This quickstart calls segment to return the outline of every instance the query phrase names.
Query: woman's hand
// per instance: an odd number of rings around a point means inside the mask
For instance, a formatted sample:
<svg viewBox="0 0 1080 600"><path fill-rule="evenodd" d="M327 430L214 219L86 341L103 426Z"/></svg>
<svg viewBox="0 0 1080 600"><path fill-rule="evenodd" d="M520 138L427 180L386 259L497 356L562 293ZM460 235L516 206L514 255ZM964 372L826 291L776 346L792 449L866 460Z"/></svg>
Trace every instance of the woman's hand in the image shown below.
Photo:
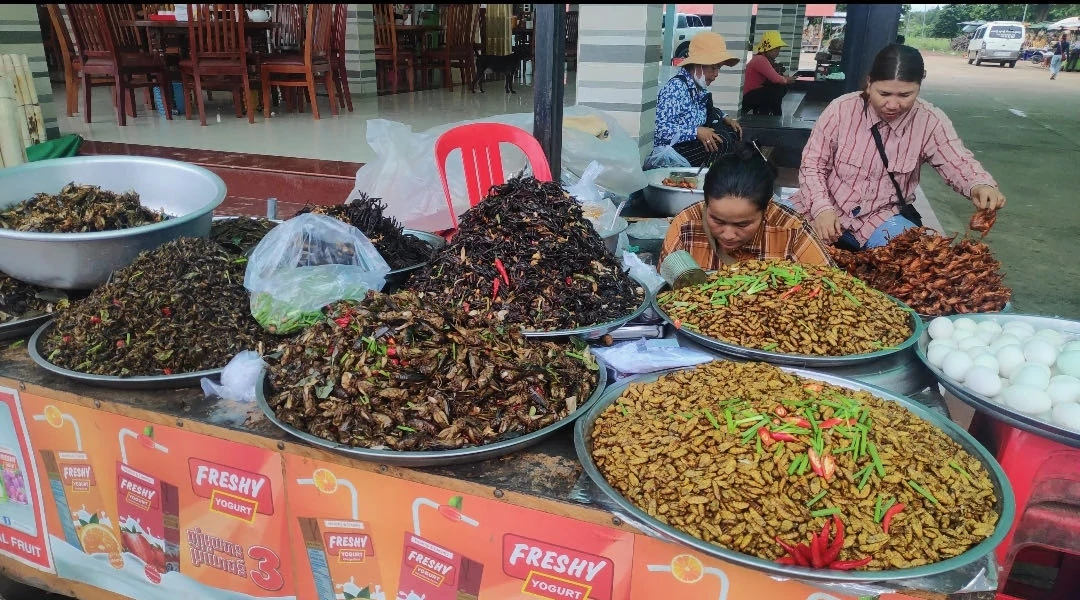
<svg viewBox="0 0 1080 600"><path fill-rule="evenodd" d="M812 226L815 233L819 239L826 243L832 243L841 237L843 231L838 217L835 211L831 209L827 209L819 214L812 222Z"/></svg>
<svg viewBox="0 0 1080 600"><path fill-rule="evenodd" d="M731 117L725 117L724 120L725 123L734 129L740 139L742 139L743 134L743 130L740 123L735 119Z"/></svg>
<svg viewBox="0 0 1080 600"><path fill-rule="evenodd" d="M718 150L723 141L721 137L711 128L702 126L698 126L697 129L697 139L701 141L706 151L712 153Z"/></svg>
<svg viewBox="0 0 1080 600"><path fill-rule="evenodd" d="M998 188L988 185L982 184L974 186L971 190L971 201L977 209L988 209L997 210L1003 207L1006 201L1005 198Z"/></svg>

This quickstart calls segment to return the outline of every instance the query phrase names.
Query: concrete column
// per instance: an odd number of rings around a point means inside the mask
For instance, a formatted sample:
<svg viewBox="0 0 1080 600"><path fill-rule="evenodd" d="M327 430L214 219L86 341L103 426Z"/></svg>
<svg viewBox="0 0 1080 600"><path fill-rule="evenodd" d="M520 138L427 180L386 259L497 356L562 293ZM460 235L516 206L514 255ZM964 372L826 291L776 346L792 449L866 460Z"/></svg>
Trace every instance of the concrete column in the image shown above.
<svg viewBox="0 0 1080 600"><path fill-rule="evenodd" d="M579 11L578 66L575 72L577 103L605 111L615 119L638 144L642 160L651 152L655 126L661 55L661 4L613 5L580 4Z"/></svg>
<svg viewBox="0 0 1080 600"><path fill-rule="evenodd" d="M755 44L759 41L763 32L769 30L777 30L781 31L783 37L782 23L783 17L783 11L786 5L780 4L759 4L757 11L754 28L752 32L752 43Z"/></svg>
<svg viewBox="0 0 1080 600"><path fill-rule="evenodd" d="M789 45L782 48L780 53L776 61L777 65L788 66L789 68L788 74L792 74L795 72L790 67L793 55L797 63L797 60L800 50L795 40L795 33L796 26L798 5L794 4L783 4L782 8L780 25L778 29L782 39Z"/></svg>
<svg viewBox="0 0 1080 600"><path fill-rule="evenodd" d="M800 59L803 33L806 22L806 4L798 4L793 25L792 37L790 42L792 47L791 58L789 65L789 73L793 74L799 70Z"/></svg>
<svg viewBox="0 0 1080 600"><path fill-rule="evenodd" d="M374 40L374 20L372 4L349 4L346 42L346 66L351 93L358 97L373 97L377 95L377 85Z"/></svg>
<svg viewBox="0 0 1080 600"><path fill-rule="evenodd" d="M750 23L753 4L714 4L712 30L724 37L729 52L741 60L735 67L722 67L717 78L709 88L712 93L714 104L717 108L736 115L741 108L743 81L751 34ZM761 18L761 7L766 5L759 5L759 18ZM760 19L758 25L760 29Z"/></svg>
<svg viewBox="0 0 1080 600"><path fill-rule="evenodd" d="M44 121L45 134L48 139L58 138L60 134L57 119L57 112L54 103L36 5L32 4L0 4L0 54L26 55L32 75Z"/></svg>
<svg viewBox="0 0 1080 600"><path fill-rule="evenodd" d="M842 63L841 67L845 75L844 88L845 92L852 92L860 89L869 71L876 54L886 46L894 42L896 37L901 9L901 4L849 4L847 12Z"/></svg>

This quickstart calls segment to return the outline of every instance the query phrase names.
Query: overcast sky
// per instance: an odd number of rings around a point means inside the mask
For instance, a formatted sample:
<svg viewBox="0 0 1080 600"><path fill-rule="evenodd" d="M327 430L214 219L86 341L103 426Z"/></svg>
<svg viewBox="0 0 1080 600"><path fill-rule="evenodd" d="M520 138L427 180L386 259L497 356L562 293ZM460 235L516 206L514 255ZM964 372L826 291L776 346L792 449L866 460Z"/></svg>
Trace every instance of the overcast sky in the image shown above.
<svg viewBox="0 0 1080 600"><path fill-rule="evenodd" d="M923 12L930 9L941 6L941 4L912 4L912 12Z"/></svg>

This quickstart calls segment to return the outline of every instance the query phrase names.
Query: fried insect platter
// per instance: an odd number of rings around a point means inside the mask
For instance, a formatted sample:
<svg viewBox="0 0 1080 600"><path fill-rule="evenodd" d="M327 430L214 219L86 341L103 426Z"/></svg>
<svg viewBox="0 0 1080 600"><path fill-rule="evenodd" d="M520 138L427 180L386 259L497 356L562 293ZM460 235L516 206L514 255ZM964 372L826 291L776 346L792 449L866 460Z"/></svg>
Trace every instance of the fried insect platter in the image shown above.
<svg viewBox="0 0 1080 600"><path fill-rule="evenodd" d="M138 194L134 190L118 194L94 185L83 185L72 182L62 188L58 194L40 193L31 198L0 211L0 228L22 231L65 233L94 232L123 229L161 222L167 217L163 212L154 212L141 205Z"/></svg>
<svg viewBox="0 0 1080 600"><path fill-rule="evenodd" d="M604 377L585 345L526 340L514 329L483 322L465 314L452 305L423 300L410 291L387 294L373 292L360 303L342 302L330 306L325 319L279 347L278 357L272 359L263 397L277 420L291 428L344 447L394 451L398 453L459 450L504 442L554 426L585 406L602 387Z"/></svg>
<svg viewBox="0 0 1080 600"><path fill-rule="evenodd" d="M706 283L658 293L655 302L658 312L674 325L681 335L725 353L774 362L797 360L794 364L813 363L825 366L880 357L914 343L919 325L911 311L896 301L836 268L806 265L780 260L751 260L728 265L710 274Z"/></svg>
<svg viewBox="0 0 1080 600"><path fill-rule="evenodd" d="M577 424L575 438L579 459L598 486L632 516L708 554L767 571L824 580L884 580L929 575L952 570L990 553L1008 530L1014 515L1011 488L991 456L955 424L909 401L842 378L759 363L716 361L693 368L638 378L610 389Z"/></svg>

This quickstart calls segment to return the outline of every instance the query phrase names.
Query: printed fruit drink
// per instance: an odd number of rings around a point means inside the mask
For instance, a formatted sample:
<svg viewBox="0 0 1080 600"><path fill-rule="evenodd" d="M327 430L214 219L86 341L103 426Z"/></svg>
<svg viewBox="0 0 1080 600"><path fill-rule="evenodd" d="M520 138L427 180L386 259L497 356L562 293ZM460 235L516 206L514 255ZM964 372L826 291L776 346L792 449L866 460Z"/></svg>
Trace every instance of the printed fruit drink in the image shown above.
<svg viewBox="0 0 1080 600"><path fill-rule="evenodd" d="M19 467L16 453L12 449L4 447L0 447L0 474L9 501L21 504L28 504L27 495L26 482L25 477Z"/></svg>
<svg viewBox="0 0 1080 600"><path fill-rule="evenodd" d="M319 468L314 471L311 479L297 479L299 485L314 485L322 494L335 494L339 488L348 489L351 494L351 519L298 518L319 600L347 600L362 599L385 600L385 594L382 590L378 565L369 524L359 520L358 495L356 488L350 481L338 478L327 468Z"/></svg>
<svg viewBox="0 0 1080 600"><path fill-rule="evenodd" d="M79 424L75 418L51 404L44 408L43 414L32 415L35 421L43 421L60 430L66 422L72 425L75 441L75 451L44 449L40 450L51 490L58 512L66 541L73 547L82 549L86 554L104 553L108 555L110 565L118 569L123 567L122 548L119 539L119 531L108 515L95 471L83 449Z"/></svg>
<svg viewBox="0 0 1080 600"><path fill-rule="evenodd" d="M124 427L119 433L121 459L117 464L117 500L123 550L138 557L145 565L144 575L153 583L160 583L162 574L167 571L179 572L179 499L177 487L140 471L129 464L126 442L130 437L138 441L140 447L136 452L140 454L149 454L145 450L167 453L169 449L154 440L152 427L147 426L142 435Z"/></svg>
<svg viewBox="0 0 1080 600"><path fill-rule="evenodd" d="M405 532L403 554L397 600L476 600L479 594L484 565L421 537L419 509L426 506L437 510L444 518L476 527L480 524L461 512L461 497L455 497L445 506L426 498L415 498L412 509L414 533Z"/></svg>

